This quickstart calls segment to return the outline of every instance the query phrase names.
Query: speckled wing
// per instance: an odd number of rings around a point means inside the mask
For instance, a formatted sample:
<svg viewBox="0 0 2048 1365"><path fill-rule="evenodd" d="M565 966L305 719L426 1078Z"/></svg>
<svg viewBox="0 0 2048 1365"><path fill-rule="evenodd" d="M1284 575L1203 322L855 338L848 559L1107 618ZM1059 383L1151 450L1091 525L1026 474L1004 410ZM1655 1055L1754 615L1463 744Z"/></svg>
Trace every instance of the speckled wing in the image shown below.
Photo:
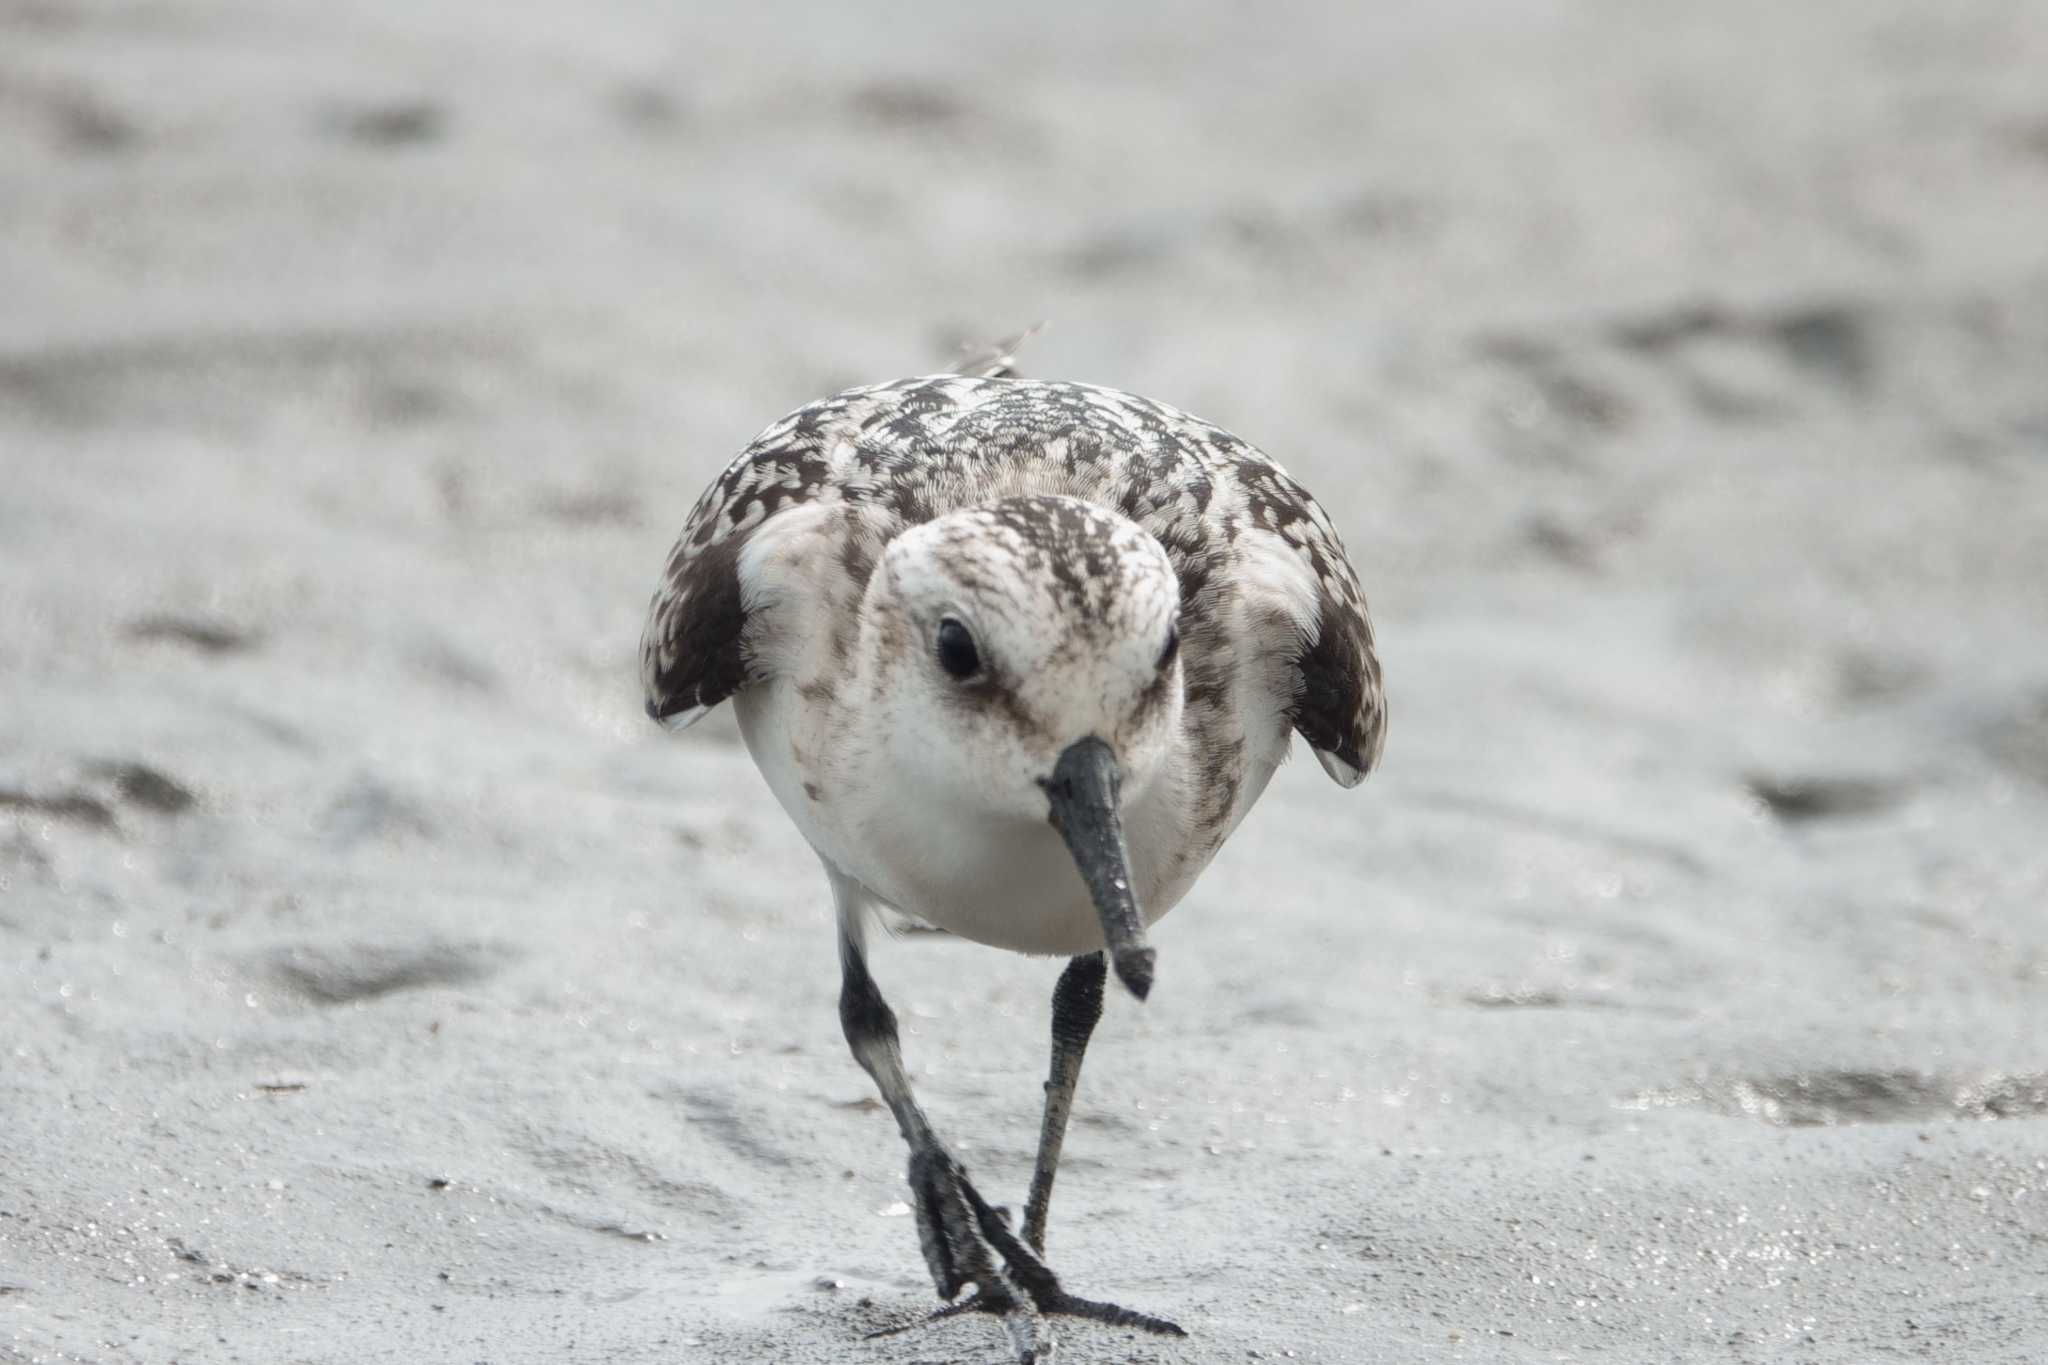
<svg viewBox="0 0 2048 1365"><path fill-rule="evenodd" d="M834 410L832 399L790 415L761 434L701 495L669 556L661 582L651 602L641 644L641 674L647 714L673 729L685 728L754 678L746 642L751 605L742 572L742 554L752 537L782 510L815 500L830 488L822 422Z"/></svg>
<svg viewBox="0 0 2048 1365"><path fill-rule="evenodd" d="M882 545L906 527L995 496L1045 491L1092 498L1114 507L1159 537L1180 574L1190 706L1227 709L1235 680L1221 639L1224 598L1244 589L1269 592L1274 610L1294 621L1284 679L1290 721L1337 781L1352 786L1376 764L1384 739L1385 701L1365 600L1335 531L1313 498L1268 457L1233 435L1171 407L1135 395L1088 385L980 376L938 375L854 389L810 404L765 430L704 494L688 519L652 603L642 646L642 674L648 713L678 729L757 678L748 649L751 604L743 569L749 542L789 508L824 501L844 503L860 531L845 558L861 580ZM1253 545L1276 570L1262 581L1244 570Z"/></svg>
<svg viewBox="0 0 2048 1365"><path fill-rule="evenodd" d="M1366 600L1339 538L1319 503L1277 465L1260 456L1238 460L1232 472L1244 495L1244 516L1251 526L1270 535L1307 570L1313 585L1313 623L1305 633L1295 663L1295 690L1290 716L1295 728L1314 751L1328 775L1345 787L1355 786L1379 762L1385 738L1386 700Z"/></svg>

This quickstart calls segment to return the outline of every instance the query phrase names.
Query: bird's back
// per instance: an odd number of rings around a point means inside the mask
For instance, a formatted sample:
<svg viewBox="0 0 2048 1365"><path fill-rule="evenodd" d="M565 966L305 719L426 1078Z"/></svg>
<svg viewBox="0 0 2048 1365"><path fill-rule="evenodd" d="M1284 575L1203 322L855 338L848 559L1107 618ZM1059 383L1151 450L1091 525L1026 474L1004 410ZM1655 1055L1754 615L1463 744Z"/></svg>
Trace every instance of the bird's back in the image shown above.
<svg viewBox="0 0 2048 1365"><path fill-rule="evenodd" d="M833 505L841 516L839 565L857 598L883 547L907 528L961 509L1020 494L1060 494L1106 505L1149 531L1164 546L1180 581L1188 724L1244 704L1242 689L1264 687L1336 778L1349 786L1373 766L1383 742L1385 705L1366 604L1341 543L1318 504L1279 465L1243 440L1181 411L1135 395L1076 383L941 374L849 390L801 408L763 431L699 499L671 555L643 638L643 680L651 715L693 717L760 677L744 562L748 544L794 507ZM1265 659L1244 657L1246 617L1263 630Z"/></svg>

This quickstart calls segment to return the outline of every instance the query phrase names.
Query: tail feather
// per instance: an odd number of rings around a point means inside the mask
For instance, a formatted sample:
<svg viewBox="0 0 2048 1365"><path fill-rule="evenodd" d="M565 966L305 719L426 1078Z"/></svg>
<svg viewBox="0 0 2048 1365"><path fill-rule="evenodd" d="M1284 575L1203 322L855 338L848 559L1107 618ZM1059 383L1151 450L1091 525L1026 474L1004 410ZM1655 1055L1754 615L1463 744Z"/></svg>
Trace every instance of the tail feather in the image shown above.
<svg viewBox="0 0 2048 1365"><path fill-rule="evenodd" d="M1040 321L1012 335L992 343L965 343L959 349L959 356L949 368L949 372L973 378L1017 378L1015 353L1027 341L1044 329L1047 323Z"/></svg>

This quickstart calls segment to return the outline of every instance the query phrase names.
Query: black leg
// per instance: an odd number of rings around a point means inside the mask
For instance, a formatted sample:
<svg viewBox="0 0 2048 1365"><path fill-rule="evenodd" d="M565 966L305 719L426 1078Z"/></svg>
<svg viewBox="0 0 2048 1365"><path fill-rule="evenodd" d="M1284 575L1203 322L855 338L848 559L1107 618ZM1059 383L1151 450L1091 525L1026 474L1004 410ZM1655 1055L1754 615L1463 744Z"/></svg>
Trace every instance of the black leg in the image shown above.
<svg viewBox="0 0 2048 1365"><path fill-rule="evenodd" d="M991 1207L969 1182L963 1169L938 1141L914 1096L902 1064L896 1021L868 971L857 941L842 933L841 1026L856 1059L874 1081L910 1149L909 1173L921 1246L940 1297L953 1301L932 1316L941 1318L969 1312L1001 1315L1017 1365L1034 1365L1052 1360L1052 1344L1041 1331L1041 1314L1059 1314L1164 1334L1185 1335L1170 1321L1069 1294L1043 1260L1012 1231L1004 1212ZM1062 1009L1056 995L1055 1018L1086 1022L1065 1031L1073 1041L1059 1120L1061 1136L1082 1049L1100 1011L1104 965L1100 954L1073 961L1061 983L1075 976L1080 997ZM1059 1144L1055 1134L1050 1157L1041 1149L1045 1194L1050 1195L1050 1164L1056 1164ZM1084 1010L1089 969L1082 964L1091 960L1094 1006ZM966 1299L955 1298L970 1281L978 1290ZM1043 1202L1035 1179L1033 1196L1043 1217ZM1062 1051L1055 1043L1055 1076Z"/></svg>
<svg viewBox="0 0 2048 1365"><path fill-rule="evenodd" d="M1023 1238L1033 1250L1043 1256L1048 1208L1085 1049L1102 1012L1106 971L1104 955L1098 952L1072 958L1055 987L1052 1010L1050 1075L1045 1085L1045 1102L1040 1139L1023 1227Z"/></svg>
<svg viewBox="0 0 2048 1365"><path fill-rule="evenodd" d="M910 1151L909 1171L921 1246L940 1298L952 1300L969 1280L976 1284L990 1308L1007 1316L1031 1317L1031 1309L995 1262L982 1235L963 1171L939 1143L914 1096L902 1064L896 1018L873 981L857 943L841 935L842 983L840 1010L842 1026L853 1055L876 1084ZM1011 1323L1013 1338L1020 1324Z"/></svg>

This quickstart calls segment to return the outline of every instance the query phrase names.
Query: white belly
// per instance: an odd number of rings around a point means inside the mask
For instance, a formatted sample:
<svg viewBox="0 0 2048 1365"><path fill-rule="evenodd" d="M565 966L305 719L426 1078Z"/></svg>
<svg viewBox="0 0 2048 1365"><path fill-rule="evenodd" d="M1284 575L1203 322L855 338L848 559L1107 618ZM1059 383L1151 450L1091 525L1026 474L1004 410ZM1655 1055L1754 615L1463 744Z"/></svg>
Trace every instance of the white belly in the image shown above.
<svg viewBox="0 0 2048 1365"><path fill-rule="evenodd" d="M898 807L884 806L868 822L862 847L855 852L855 875L886 901L936 926L976 942L1025 953L1074 955L1104 947L1098 916L1065 844L1048 823L974 823L957 820L938 826L901 820ZM1163 914L1169 904L1145 893L1146 878L1133 877L1148 922Z"/></svg>
<svg viewBox="0 0 2048 1365"><path fill-rule="evenodd" d="M806 773L790 731L799 701L791 685L777 681L745 690L734 698L742 736L775 796L819 855L885 902L939 928L976 942L1025 953L1068 956L1104 947L1099 919L1065 844L1047 820L995 818L920 799L917 791L889 790L885 780L856 789L832 773ZM1175 783L1187 779L1170 775L1127 797L1124 818L1135 892L1147 923L1156 922L1184 896L1214 850L1189 858L1180 847L1186 831ZM1284 733L1277 751L1256 755L1242 781L1239 815L1258 797L1284 749Z"/></svg>

